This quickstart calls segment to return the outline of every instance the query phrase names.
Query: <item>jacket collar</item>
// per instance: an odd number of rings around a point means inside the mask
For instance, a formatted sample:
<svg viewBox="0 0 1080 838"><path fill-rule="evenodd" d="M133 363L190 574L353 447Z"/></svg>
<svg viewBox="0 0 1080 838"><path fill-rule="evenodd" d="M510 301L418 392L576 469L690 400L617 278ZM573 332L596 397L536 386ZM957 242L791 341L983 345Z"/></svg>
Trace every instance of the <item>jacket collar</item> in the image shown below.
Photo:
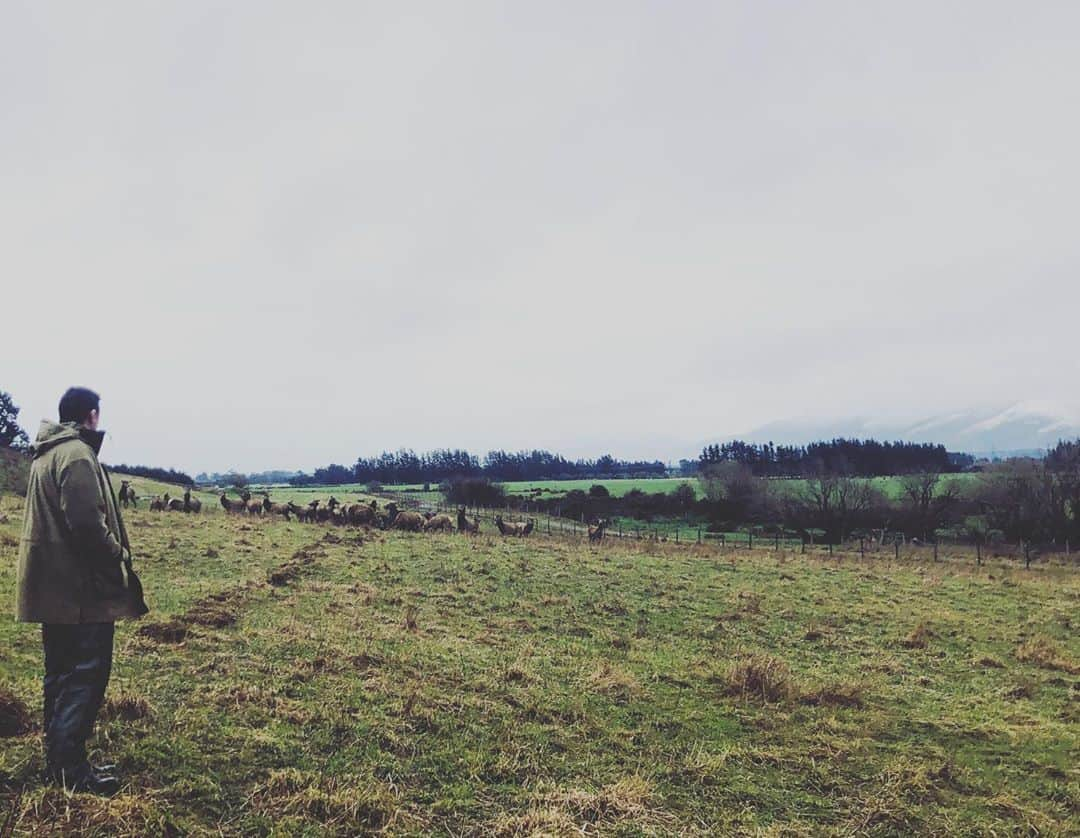
<svg viewBox="0 0 1080 838"><path fill-rule="evenodd" d="M96 455L99 454L105 435L105 431L94 431L80 427L79 430L79 436L82 441L89 445Z"/></svg>

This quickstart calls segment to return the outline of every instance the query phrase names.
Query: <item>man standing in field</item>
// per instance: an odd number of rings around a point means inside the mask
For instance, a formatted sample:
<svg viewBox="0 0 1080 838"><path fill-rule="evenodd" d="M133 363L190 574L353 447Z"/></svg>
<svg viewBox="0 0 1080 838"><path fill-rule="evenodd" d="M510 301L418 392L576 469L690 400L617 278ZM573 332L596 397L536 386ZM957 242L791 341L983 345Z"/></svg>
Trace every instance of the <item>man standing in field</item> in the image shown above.
<svg viewBox="0 0 1080 838"><path fill-rule="evenodd" d="M27 491L24 524L18 560L17 617L20 621L41 623L44 652L44 734L47 778L72 790L112 795L120 785L109 766L94 767L87 760L86 745L104 697L112 665L114 623L117 619L138 617L147 612L139 582L131 569L130 550L120 513L108 476L97 457L105 433L98 430L100 400L97 394L85 388L70 388L59 403L59 424L43 419L36 438Z"/></svg>

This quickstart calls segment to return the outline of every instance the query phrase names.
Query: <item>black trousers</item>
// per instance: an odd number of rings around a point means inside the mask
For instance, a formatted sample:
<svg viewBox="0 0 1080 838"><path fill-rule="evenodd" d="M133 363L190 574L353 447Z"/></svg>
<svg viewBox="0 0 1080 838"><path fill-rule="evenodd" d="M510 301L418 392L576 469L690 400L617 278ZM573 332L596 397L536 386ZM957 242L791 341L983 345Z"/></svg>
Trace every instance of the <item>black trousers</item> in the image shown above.
<svg viewBox="0 0 1080 838"><path fill-rule="evenodd" d="M77 776L88 769L85 744L89 738L102 703L111 672L113 651L114 623L42 624L45 665L44 688L44 728L47 767L54 773L65 772L69 776Z"/></svg>

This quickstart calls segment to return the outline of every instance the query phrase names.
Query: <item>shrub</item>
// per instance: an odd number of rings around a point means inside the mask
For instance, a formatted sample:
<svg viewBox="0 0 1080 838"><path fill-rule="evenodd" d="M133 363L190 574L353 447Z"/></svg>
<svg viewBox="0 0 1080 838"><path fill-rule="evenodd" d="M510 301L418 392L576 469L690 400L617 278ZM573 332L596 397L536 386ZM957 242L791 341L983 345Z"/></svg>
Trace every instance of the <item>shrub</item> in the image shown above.
<svg viewBox="0 0 1080 838"><path fill-rule="evenodd" d="M445 496L448 503L466 506L501 507L506 506L507 497L504 489L501 485L493 483L485 478L468 477L451 480Z"/></svg>

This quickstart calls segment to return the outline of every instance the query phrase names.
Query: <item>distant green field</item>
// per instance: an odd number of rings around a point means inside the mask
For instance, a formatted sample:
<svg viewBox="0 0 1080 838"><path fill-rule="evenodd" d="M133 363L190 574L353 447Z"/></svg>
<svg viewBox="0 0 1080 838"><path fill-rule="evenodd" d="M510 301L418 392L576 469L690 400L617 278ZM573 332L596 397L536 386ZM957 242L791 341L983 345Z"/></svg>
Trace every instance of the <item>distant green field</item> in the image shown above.
<svg viewBox="0 0 1080 838"><path fill-rule="evenodd" d="M685 483L691 486L699 499L705 495L700 480L695 477L673 477L671 478L543 480L535 481L509 481L502 483L508 493L516 495L533 495L538 489L541 497L558 498L573 490L587 491L594 485L603 485L613 497L622 497L635 489L647 493L671 493L680 485ZM384 486L384 491L406 493L414 497L435 501L442 495L435 487L424 493L422 484L394 484ZM870 478L871 482L888 498L894 500L899 499L902 493L902 478L895 476ZM768 482L781 494L803 490L808 482L803 479L776 479ZM976 474L945 475L942 480L956 480L963 486L980 477ZM352 484L352 490L362 491L365 484ZM306 487L311 491L326 491L326 487ZM344 487L345 492L351 487Z"/></svg>
<svg viewBox="0 0 1080 838"><path fill-rule="evenodd" d="M587 492L593 485L604 485L613 497L621 497L635 489L648 493L671 493L680 485L686 483L695 489L698 499L704 495L700 479L694 477L674 478L586 480L559 480L508 482L503 484L509 493L522 495L528 494L539 488L544 497L557 497L576 489ZM900 476L870 478L871 482L890 499L898 499L902 492L902 484ZM769 481L780 492L786 493L804 489L807 481L803 479L779 479ZM965 485L979 476L971 474L945 475L944 480L954 479Z"/></svg>

